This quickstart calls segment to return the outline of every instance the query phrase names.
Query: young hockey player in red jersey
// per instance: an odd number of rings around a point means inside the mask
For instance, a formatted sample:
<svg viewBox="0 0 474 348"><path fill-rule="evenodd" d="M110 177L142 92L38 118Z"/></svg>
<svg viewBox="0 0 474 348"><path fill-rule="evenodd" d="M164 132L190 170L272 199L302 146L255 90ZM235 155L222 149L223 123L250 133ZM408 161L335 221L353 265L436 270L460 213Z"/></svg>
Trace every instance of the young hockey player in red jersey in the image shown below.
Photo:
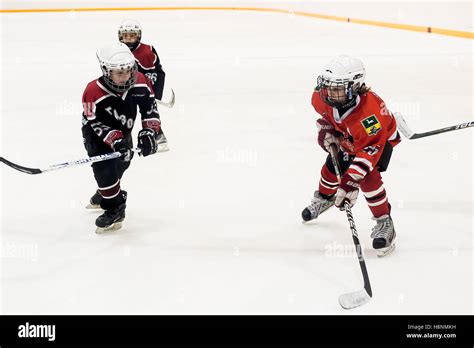
<svg viewBox="0 0 474 348"><path fill-rule="evenodd" d="M92 198L88 208L101 208L106 211L96 219L97 233L119 229L125 216L127 193L121 189L120 182L122 176L129 166L133 155L132 129L136 118L138 106L141 116L142 129L138 134L138 147L141 151L139 155L146 156L156 153L158 145L157 141L160 128L160 122L151 82L141 73L137 71L137 66L133 55L127 46L118 42L101 48L97 55L103 75L99 78L90 82L85 89L83 96L83 108L82 131L85 147L90 157L115 151L122 153L121 158L94 163L92 166L98 189Z"/></svg>
<svg viewBox="0 0 474 348"><path fill-rule="evenodd" d="M312 105L321 118L317 120L318 134L318 143L327 153L331 144L336 144L339 150L338 159L341 169L341 183L338 182L329 154L322 168L319 189L315 192L311 204L301 212L303 220L308 221L315 219L322 213L334 205L343 210L345 200L352 206L356 203L359 187L363 192L376 224L372 232L373 246L378 252L379 256L384 256L394 249L395 230L390 213L391 209L380 173L387 169L391 156L393 147L400 142L395 119L387 109L382 99L365 85L365 69L363 63L358 59L347 56L341 56L332 60L324 69L318 80L317 86L312 97Z"/></svg>
<svg viewBox="0 0 474 348"><path fill-rule="evenodd" d="M127 45L132 52L136 60L138 67L138 71L144 74L152 82L155 98L161 100L162 98L165 80L165 73L162 68L159 57L154 47L141 42L142 30L139 22L131 19L127 19L120 24L118 31L118 35L119 41ZM159 135L158 144L159 142L159 151L168 151L167 140L161 128Z"/></svg>

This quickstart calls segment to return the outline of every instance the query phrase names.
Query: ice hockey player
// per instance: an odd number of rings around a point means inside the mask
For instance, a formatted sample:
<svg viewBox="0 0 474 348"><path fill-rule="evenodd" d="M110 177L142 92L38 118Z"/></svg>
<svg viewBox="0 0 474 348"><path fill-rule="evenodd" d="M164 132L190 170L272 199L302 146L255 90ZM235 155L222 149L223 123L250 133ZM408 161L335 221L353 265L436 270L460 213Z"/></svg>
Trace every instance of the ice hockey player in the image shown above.
<svg viewBox="0 0 474 348"><path fill-rule="evenodd" d="M142 32L141 25L137 20L127 19L120 24L118 31L118 35L119 41L125 44L130 48L136 60L138 67L138 71L142 73L151 80L153 87L155 98L161 100L162 98L165 80L165 73L162 68L159 57L154 47L141 42ZM168 150L167 140L161 128L158 141L159 145L159 152Z"/></svg>
<svg viewBox="0 0 474 348"><path fill-rule="evenodd" d="M322 213L334 205L342 210L346 200L352 206L356 203L359 187L363 192L376 224L372 230L373 246L379 256L383 256L394 250L395 228L390 214L391 209L380 173L386 171L392 154L393 147L400 142L395 119L381 98L365 84L365 67L359 59L347 56L340 56L330 61L318 78L317 85L312 96L312 105L321 117L316 122L318 129L318 143L328 153L331 144L335 144L339 150L338 159L341 169L341 182L337 179L330 155L329 154L322 168L319 188L314 194L311 204L303 210L302 217L305 222L315 219Z"/></svg>
<svg viewBox="0 0 474 348"><path fill-rule="evenodd" d="M137 65L133 55L125 44L117 42L103 47L97 55L103 75L99 78L90 82L83 93L83 106L82 131L84 144L89 156L94 156L117 151L122 154L120 158L99 162L92 164L94 176L98 186L98 190L91 199L88 208L101 208L106 211L96 219L97 233L115 230L121 227L121 223L125 217L127 193L121 189L120 183L122 176L129 166L133 155L132 129L137 115L137 106L140 112L142 128L138 134L138 142L139 154L145 157L152 154L156 153L158 134L160 130L160 121L153 90L151 83L143 74L137 71Z"/></svg>

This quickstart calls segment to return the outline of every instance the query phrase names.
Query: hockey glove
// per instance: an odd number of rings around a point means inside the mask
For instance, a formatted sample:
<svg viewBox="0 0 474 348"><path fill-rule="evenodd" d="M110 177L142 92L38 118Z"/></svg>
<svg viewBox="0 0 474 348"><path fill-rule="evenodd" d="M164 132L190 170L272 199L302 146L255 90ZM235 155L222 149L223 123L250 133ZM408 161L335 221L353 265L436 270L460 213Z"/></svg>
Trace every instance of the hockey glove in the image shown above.
<svg viewBox="0 0 474 348"><path fill-rule="evenodd" d="M157 134L154 130L148 129L146 128L141 130L138 134L138 148L141 149L140 155L144 156L145 157L156 153L158 149L158 145L156 139Z"/></svg>
<svg viewBox="0 0 474 348"><path fill-rule="evenodd" d="M130 146L124 138L119 138L112 143L112 147L114 151L119 152L122 154L120 158L121 162L129 162L133 156L133 154L132 150Z"/></svg>
<svg viewBox="0 0 474 348"><path fill-rule="evenodd" d="M338 147L340 142L339 137L342 134L336 130L332 124L323 118L319 118L316 122L317 127L319 131L318 136L318 144L327 152L329 152L329 148L331 144L336 144Z"/></svg>
<svg viewBox="0 0 474 348"><path fill-rule="evenodd" d="M340 210L344 210L344 201L348 201L351 207L354 206L357 200L360 185L358 181L354 180L350 175L346 174L342 176L341 181L335 195L335 206L339 208Z"/></svg>

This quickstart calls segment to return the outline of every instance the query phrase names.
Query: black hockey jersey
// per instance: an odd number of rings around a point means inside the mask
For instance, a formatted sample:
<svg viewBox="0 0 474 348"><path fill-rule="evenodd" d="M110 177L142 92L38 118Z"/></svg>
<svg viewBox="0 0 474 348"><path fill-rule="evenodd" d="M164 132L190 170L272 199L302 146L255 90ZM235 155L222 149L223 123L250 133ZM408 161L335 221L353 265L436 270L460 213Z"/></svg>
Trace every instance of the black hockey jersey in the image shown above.
<svg viewBox="0 0 474 348"><path fill-rule="evenodd" d="M137 79L135 84L128 90L121 94L115 93L108 88L102 78L91 81L87 86L84 92L82 100L83 104L82 131L86 148L91 156L106 152L110 152L112 143L119 138L125 138L132 147L133 145L131 134L137 115L137 106L140 112L142 127L152 129L157 132L160 130L160 122L154 94L151 83L142 73L137 72Z"/></svg>

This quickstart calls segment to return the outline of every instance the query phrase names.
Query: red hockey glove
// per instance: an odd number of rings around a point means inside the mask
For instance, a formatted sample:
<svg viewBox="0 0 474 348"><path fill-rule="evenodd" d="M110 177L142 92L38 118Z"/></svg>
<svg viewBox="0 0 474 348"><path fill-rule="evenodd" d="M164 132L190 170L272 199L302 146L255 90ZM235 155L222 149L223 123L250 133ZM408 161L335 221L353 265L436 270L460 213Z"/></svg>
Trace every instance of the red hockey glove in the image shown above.
<svg viewBox="0 0 474 348"><path fill-rule="evenodd" d="M336 144L338 147L340 142L339 140L340 132L336 131L336 130L326 119L321 118L316 121L317 127L319 131L318 136L318 144L327 152L329 152L329 146L332 144Z"/></svg>
<svg viewBox="0 0 474 348"><path fill-rule="evenodd" d="M353 179L350 175L346 174L342 176L341 181L335 195L335 206L339 208L340 210L344 210L344 201L348 201L351 207L355 205L359 191L360 185L358 181Z"/></svg>

